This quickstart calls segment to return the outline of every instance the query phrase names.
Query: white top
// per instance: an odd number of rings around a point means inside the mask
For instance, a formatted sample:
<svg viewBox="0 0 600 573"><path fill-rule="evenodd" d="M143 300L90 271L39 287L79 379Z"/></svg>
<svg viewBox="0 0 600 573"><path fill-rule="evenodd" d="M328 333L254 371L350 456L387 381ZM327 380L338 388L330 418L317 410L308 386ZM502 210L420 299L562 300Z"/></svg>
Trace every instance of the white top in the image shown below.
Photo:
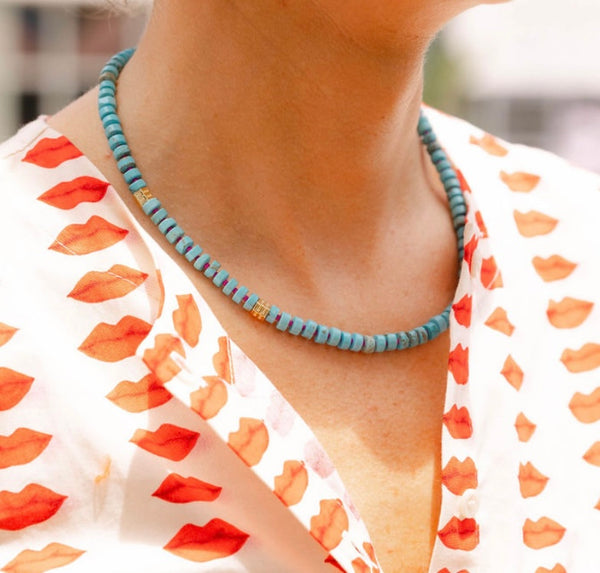
<svg viewBox="0 0 600 573"><path fill-rule="evenodd" d="M65 573L299 572L380 571L364 525L328 457L299 415L224 331L202 297L170 257L177 256L170 245L156 243L141 228L101 173L65 138L37 119L0 147L0 488L0 568L11 573L42 572L63 566ZM451 317L451 343L442 444L442 507L430 573L592 573L600 571L600 358L600 179L544 152L504 143L461 121L430 110L429 116L439 139L464 177L468 207L464 259Z"/></svg>

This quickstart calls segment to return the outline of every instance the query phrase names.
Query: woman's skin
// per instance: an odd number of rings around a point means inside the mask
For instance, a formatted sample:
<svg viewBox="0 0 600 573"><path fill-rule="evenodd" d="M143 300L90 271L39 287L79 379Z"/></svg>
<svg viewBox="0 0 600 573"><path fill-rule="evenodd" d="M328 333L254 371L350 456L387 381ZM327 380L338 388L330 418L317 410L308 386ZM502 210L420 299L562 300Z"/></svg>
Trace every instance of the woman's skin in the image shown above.
<svg viewBox="0 0 600 573"><path fill-rule="evenodd" d="M119 111L132 151L149 186L183 228L240 280L264 298L293 313L354 332L375 333L410 328L426 321L450 303L457 283L456 241L441 186L416 133L422 87L424 52L440 27L455 14L481 2L472 0L242 0L155 0L153 15L138 50L122 74L118 88ZM368 528L385 573L427 571L436 532L440 503L440 443L449 340L446 334L420 348L381 355L354 354L308 343L253 320L175 256L236 342L270 378L313 429L332 458ZM165 242L137 207L113 162L97 116L94 90L49 120L51 125L71 138L106 175L143 226L164 246Z"/></svg>

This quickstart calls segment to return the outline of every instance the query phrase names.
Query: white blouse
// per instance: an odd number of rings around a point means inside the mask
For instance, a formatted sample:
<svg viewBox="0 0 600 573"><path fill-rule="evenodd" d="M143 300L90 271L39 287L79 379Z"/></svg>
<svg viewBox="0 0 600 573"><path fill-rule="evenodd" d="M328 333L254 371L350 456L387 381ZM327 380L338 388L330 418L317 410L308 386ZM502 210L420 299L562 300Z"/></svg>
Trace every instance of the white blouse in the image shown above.
<svg viewBox="0 0 600 573"><path fill-rule="evenodd" d="M198 572L319 573L381 571L368 532L325 451L291 405L228 336L191 282L173 261L174 251L150 239L90 160L40 118L0 147L0 568L10 573L39 573L59 568L75 573L175 573ZM457 119L428 110L438 138L461 173L468 205L464 259L451 317L451 340L442 444L442 506L430 573L600 573L600 178L542 151L504 143Z"/></svg>

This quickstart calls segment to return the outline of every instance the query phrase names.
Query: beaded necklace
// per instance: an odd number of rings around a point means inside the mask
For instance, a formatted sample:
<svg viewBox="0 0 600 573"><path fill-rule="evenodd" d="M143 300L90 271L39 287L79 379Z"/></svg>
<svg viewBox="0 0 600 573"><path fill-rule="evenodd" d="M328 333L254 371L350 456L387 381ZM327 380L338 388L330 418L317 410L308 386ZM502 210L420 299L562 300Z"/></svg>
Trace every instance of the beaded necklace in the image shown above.
<svg viewBox="0 0 600 573"><path fill-rule="evenodd" d="M325 344L343 350L368 353L408 349L434 339L448 328L451 305L425 323L410 330L391 333L368 335L349 332L295 316L267 302L244 286L188 236L150 191L139 170L128 146L117 111L116 95L118 75L136 50L130 49L121 52L112 57L102 70L100 77L98 105L100 116L108 142L118 166L131 192L143 210L180 255L184 256L196 270L213 283L225 295L255 318L275 326L278 330L320 344ZM446 192L456 237L459 266L464 254L463 241L466 207L461 186L456 173L437 139L426 116L421 112L418 124L418 134L437 170Z"/></svg>

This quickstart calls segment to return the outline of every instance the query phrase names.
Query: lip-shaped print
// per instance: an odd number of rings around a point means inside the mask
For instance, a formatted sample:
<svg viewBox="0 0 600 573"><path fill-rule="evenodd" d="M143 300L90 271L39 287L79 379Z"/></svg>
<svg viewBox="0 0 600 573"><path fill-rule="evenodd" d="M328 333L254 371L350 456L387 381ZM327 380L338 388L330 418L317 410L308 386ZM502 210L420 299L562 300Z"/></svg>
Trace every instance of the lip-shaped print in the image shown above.
<svg viewBox="0 0 600 573"><path fill-rule="evenodd" d="M497 141L495 137L490 134L484 133L482 137L478 138L474 136L470 136L469 142L480 147L486 152L491 155L501 157L508 155L508 150L504 147Z"/></svg>
<svg viewBox="0 0 600 573"><path fill-rule="evenodd" d="M109 270L104 272L96 271L87 272L79 281L67 296L81 302L92 303L96 303L118 298L122 297L134 290L144 282L148 276L147 274L123 265L113 265Z"/></svg>
<svg viewBox="0 0 600 573"><path fill-rule="evenodd" d="M184 459L194 447L200 435L199 433L176 425L165 423L160 426L156 431L152 431L140 429L136 430L130 441L145 450L158 456L166 458L175 461L180 461Z"/></svg>
<svg viewBox="0 0 600 573"><path fill-rule="evenodd" d="M45 168L54 168L66 161L80 157L84 154L74 146L64 135L57 138L43 138L30 150L26 154L22 161L36 165Z"/></svg>
<svg viewBox="0 0 600 573"><path fill-rule="evenodd" d="M546 282L550 282L563 279L569 276L574 271L577 266L577 264L566 259L559 255L553 255L547 258L544 258L537 256L532 259L532 263L537 274Z"/></svg>
<svg viewBox="0 0 600 573"><path fill-rule="evenodd" d="M109 183L90 176L82 176L72 180L59 183L38 197L39 200L51 206L64 210L72 209L81 203L86 202L100 202L104 197L108 188Z"/></svg>
<svg viewBox="0 0 600 573"><path fill-rule="evenodd" d="M588 395L576 392L569 403L569 407L574 416L581 422L590 424L595 422L600 421L600 386L593 391L593 392Z"/></svg>
<svg viewBox="0 0 600 573"><path fill-rule="evenodd" d="M469 295L464 295L460 300L453 304L452 309L456 320L461 326L469 327L471 322L472 304L472 297Z"/></svg>
<svg viewBox="0 0 600 573"><path fill-rule="evenodd" d="M583 457L585 461L593 465L600 467L600 441L597 441L587 450Z"/></svg>
<svg viewBox="0 0 600 573"><path fill-rule="evenodd" d="M506 335L511 336L515 328L513 324L509 321L506 310L501 307L497 307L488 318L485 322L485 325Z"/></svg>
<svg viewBox="0 0 600 573"><path fill-rule="evenodd" d="M464 347L459 343L449 354L448 365L449 369L453 376L457 384L462 385L466 384L468 382L469 372L468 368L469 356L469 349Z"/></svg>
<svg viewBox="0 0 600 573"><path fill-rule="evenodd" d="M537 426L533 423L521 412L517 417L514 425L517 432L518 437L519 441L523 442L527 442L531 437L535 431Z"/></svg>
<svg viewBox="0 0 600 573"><path fill-rule="evenodd" d="M269 440L268 430L262 421L254 418L240 418L240 423L238 431L229 434L228 444L235 453L249 466L253 466L259 463L268 446Z"/></svg>
<svg viewBox="0 0 600 573"><path fill-rule="evenodd" d="M438 532L438 537L445 546L451 549L470 551L477 547L479 540L479 527L475 519L469 518L461 520L456 517L452 517L452 519L445 525L443 529Z"/></svg>
<svg viewBox="0 0 600 573"><path fill-rule="evenodd" d="M477 469L473 460L469 457L465 458L461 463L456 457L452 457L443 469L441 474L442 484L451 492L456 495L462 495L468 489L473 489L477 487L478 481Z"/></svg>
<svg viewBox="0 0 600 573"><path fill-rule="evenodd" d="M543 474L529 462L526 464L520 464L518 477L520 486L521 495L525 498L537 496L544 490L549 480L549 478Z"/></svg>
<svg viewBox="0 0 600 573"><path fill-rule="evenodd" d="M169 401L173 396L153 374L147 374L139 382L125 381L120 382L106 397L122 409L133 413L137 413L157 407Z"/></svg>
<svg viewBox="0 0 600 573"><path fill-rule="evenodd" d="M82 343L78 349L89 357L106 362L116 362L134 355L139 345L148 334L152 328L150 324L141 319L128 315L114 325L106 323L99 323Z"/></svg>
<svg viewBox="0 0 600 573"><path fill-rule="evenodd" d="M123 240L129 231L119 227L107 221L102 217L94 215L84 224L73 224L69 225L62 230L49 248L51 250L68 255L84 255L105 249Z"/></svg>
<svg viewBox="0 0 600 573"><path fill-rule="evenodd" d="M143 360L146 365L162 383L168 382L180 372L181 368L171 357L172 352L176 352L181 356L185 358L186 354L180 339L170 334L160 334L155 336L155 343L153 348L149 348L144 351Z"/></svg>
<svg viewBox="0 0 600 573"><path fill-rule="evenodd" d="M475 235L464 245L464 260L467 264L470 272L472 272L472 263L473 255L478 245L478 239Z"/></svg>
<svg viewBox="0 0 600 573"><path fill-rule="evenodd" d="M43 486L34 483L28 485L18 493L7 491L0 491L0 530L19 530L38 523L45 521L54 515L60 508L67 496L61 495Z"/></svg>
<svg viewBox="0 0 600 573"><path fill-rule="evenodd" d="M480 279L483 286L488 289L503 288L503 281L502 276L498 268L494 256L482 260L482 264L480 274Z"/></svg>
<svg viewBox="0 0 600 573"><path fill-rule="evenodd" d="M342 503L339 499L320 500L320 511L318 515L312 517L310 523L310 532L313 537L325 550L330 551L339 545L342 539L343 532L348 530L349 524L348 517Z"/></svg>
<svg viewBox="0 0 600 573"><path fill-rule="evenodd" d="M351 562L353 569L353 573L371 573L371 567L365 563L365 562L362 558L358 557Z"/></svg>
<svg viewBox="0 0 600 573"><path fill-rule="evenodd" d="M233 383L233 371L231 361L231 357L229 349L229 342L227 337L223 336L218 339L219 350L213 355L213 363L217 376L228 383Z"/></svg>
<svg viewBox="0 0 600 573"><path fill-rule="evenodd" d="M18 404L28 392L34 380L34 378L5 367L0 367L0 411L8 410Z"/></svg>
<svg viewBox="0 0 600 573"><path fill-rule="evenodd" d="M338 562L332 555L328 555L326 559L325 558L324 563L329 564L330 564L344 573L347 573L346 569L342 568Z"/></svg>
<svg viewBox="0 0 600 573"><path fill-rule="evenodd" d="M24 428L18 428L9 436L0 436L0 469L29 463L41 454L52 438L51 435Z"/></svg>
<svg viewBox="0 0 600 573"><path fill-rule="evenodd" d="M155 274L159 290L159 298L158 296L159 302L157 312L157 319L161 317L163 311L165 299L165 289L161 271L159 269L155 269Z"/></svg>
<svg viewBox="0 0 600 573"><path fill-rule="evenodd" d="M509 383L512 386L518 391L519 391L522 385L524 377L524 374L522 370L510 354L505 361L502 368L501 373Z"/></svg>
<svg viewBox="0 0 600 573"><path fill-rule="evenodd" d="M475 212L475 219L477 226L478 227L482 237L487 238L488 236L487 228L483 220L483 218L480 211Z"/></svg>
<svg viewBox="0 0 600 573"><path fill-rule="evenodd" d="M68 565L86 552L60 543L51 543L39 551L33 550L23 550L11 561L4 566L1 570L7 573L41 573Z"/></svg>
<svg viewBox="0 0 600 573"><path fill-rule="evenodd" d="M523 236L529 238L548 234L554 230L559 220L534 210L525 213L515 210L513 214L519 233Z"/></svg>
<svg viewBox="0 0 600 573"><path fill-rule="evenodd" d="M588 343L583 346L578 350L566 349L561 356L561 361L570 372L577 373L590 371L600 367L600 344Z"/></svg>
<svg viewBox="0 0 600 573"><path fill-rule="evenodd" d="M509 173L501 171L500 176L501 180L505 183L510 190L516 192L522 192L527 193L533 191L539 183L541 178L537 175L525 172L519 172Z"/></svg>
<svg viewBox="0 0 600 573"><path fill-rule="evenodd" d="M172 503L186 503L198 501L211 502L218 498L222 490L221 487L202 481L193 477L184 477L175 473L171 473L151 495Z"/></svg>
<svg viewBox="0 0 600 573"><path fill-rule="evenodd" d="M548 306L547 313L548 318L551 324L557 328L573 328L579 326L587 319L593 308L594 303L569 297L565 297L560 302L550 301Z"/></svg>
<svg viewBox="0 0 600 573"><path fill-rule="evenodd" d="M471 189L461 170L459 169L454 165L453 165L455 172L461 188L464 192L471 193Z"/></svg>
<svg viewBox="0 0 600 573"><path fill-rule="evenodd" d="M532 549L540 549L557 544L564 536L566 529L555 521L547 517L543 517L534 522L528 518L523 525L523 541L526 546Z"/></svg>
<svg viewBox="0 0 600 573"><path fill-rule="evenodd" d="M377 563L377 558L375 552L374 547L371 543L365 542L364 541L362 546L365 551L373 563Z"/></svg>
<svg viewBox="0 0 600 573"><path fill-rule="evenodd" d="M190 398L191 408L203 418L207 420L216 416L227 402L228 398L227 388L224 382L219 378L215 376L207 376L203 378L207 385L189 394Z"/></svg>
<svg viewBox="0 0 600 573"><path fill-rule="evenodd" d="M291 506L300 502L308 486L308 473L303 463L295 460L289 460L284 463L282 474L274 478L274 492L286 506Z"/></svg>
<svg viewBox="0 0 600 573"><path fill-rule="evenodd" d="M177 295L178 307L173 313L173 323L176 330L179 335L189 346L194 347L198 344L199 336L201 331L202 325L201 317L197 306L192 294L186 295Z"/></svg>
<svg viewBox="0 0 600 573"><path fill-rule="evenodd" d="M227 522L217 518L213 519L203 526L197 526L193 524L187 524L181 528L175 536L165 545L164 549L179 557L196 562L206 562L226 557L237 553L248 539L249 535Z"/></svg>
<svg viewBox="0 0 600 573"><path fill-rule="evenodd" d="M566 569L560 564L556 564L552 569L548 569L544 567L541 567L541 566L536 569L535 573L567 573Z"/></svg>
<svg viewBox="0 0 600 573"><path fill-rule="evenodd" d="M6 324L0 322L0 347L9 342L14 335L18 329L10 326Z"/></svg>
<svg viewBox="0 0 600 573"><path fill-rule="evenodd" d="M471 437L473 431L471 418L468 409L465 407L458 408L454 404L451 409L443 415L443 422L452 437L456 439L466 439Z"/></svg>

